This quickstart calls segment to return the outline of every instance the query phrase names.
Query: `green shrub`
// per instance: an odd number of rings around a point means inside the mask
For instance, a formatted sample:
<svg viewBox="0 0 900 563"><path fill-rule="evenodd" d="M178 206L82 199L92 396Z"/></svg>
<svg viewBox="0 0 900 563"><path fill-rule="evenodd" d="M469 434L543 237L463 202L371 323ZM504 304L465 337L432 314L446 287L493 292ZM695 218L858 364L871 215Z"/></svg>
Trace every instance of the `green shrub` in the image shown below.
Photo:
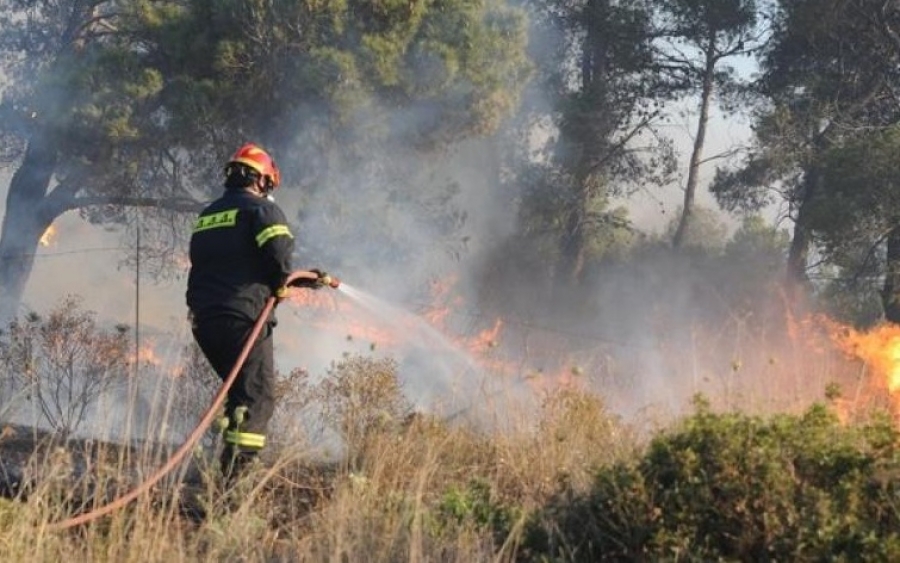
<svg viewBox="0 0 900 563"><path fill-rule="evenodd" d="M473 479L464 487L452 487L444 493L437 506L436 519L440 528L454 529L460 526L471 525L479 529L490 530L493 534L495 540L501 543L508 537L519 516L519 511L515 508L504 505L493 491L490 483L482 479Z"/></svg>
<svg viewBox="0 0 900 563"><path fill-rule="evenodd" d="M637 460L601 468L589 493L583 496L563 491L529 522L525 546L528 557L540 560L588 561L611 560L739 560L743 561L864 560L897 560L900 556L900 518L897 511L898 485L897 428L883 416L864 426L845 427L827 407L816 404L800 416L780 415L768 419L737 413L714 414L704 402L698 400L695 413L676 428L655 437Z"/></svg>

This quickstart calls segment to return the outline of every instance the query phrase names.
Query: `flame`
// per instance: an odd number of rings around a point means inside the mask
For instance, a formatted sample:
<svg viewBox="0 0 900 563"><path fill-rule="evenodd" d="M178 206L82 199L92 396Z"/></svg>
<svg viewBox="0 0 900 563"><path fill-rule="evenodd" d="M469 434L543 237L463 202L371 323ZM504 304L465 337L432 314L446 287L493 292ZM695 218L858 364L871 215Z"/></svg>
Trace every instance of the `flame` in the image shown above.
<svg viewBox="0 0 900 563"><path fill-rule="evenodd" d="M495 320L493 327L484 330L477 334L468 341L467 346L470 351L476 353L499 346L499 335L504 325L503 320L499 318Z"/></svg>
<svg viewBox="0 0 900 563"><path fill-rule="evenodd" d="M458 297L454 297L451 292L456 283L457 279L454 275L443 279L432 280L430 286L430 300L431 304L426 311L422 312L422 317L426 319L432 326L439 327L444 327L447 320L453 307L462 305L462 299Z"/></svg>
<svg viewBox="0 0 900 563"><path fill-rule="evenodd" d="M291 289L287 298L294 306L336 313L342 318L344 322L334 322L314 321L321 330L342 331L344 337L348 340L356 340L369 342L372 349L378 346L390 346L396 344L399 338L395 330L382 326L355 308L354 304L345 299L338 298L336 292L325 289L315 291L307 289Z"/></svg>
<svg viewBox="0 0 900 563"><path fill-rule="evenodd" d="M57 234L57 230L55 226L51 224L44 232L39 240L39 245L46 247L51 245L53 241Z"/></svg>
<svg viewBox="0 0 900 563"><path fill-rule="evenodd" d="M136 361L141 364L147 365L158 366L162 365L163 361L159 357L156 351L156 347L154 343L149 343L141 346L131 357L132 361Z"/></svg>
<svg viewBox="0 0 900 563"><path fill-rule="evenodd" d="M508 323L502 318L483 319L476 314L465 315L466 305L463 298L456 289L457 278L451 276L430 282L427 304L415 313L410 312L408 319L394 318L390 324L351 300L341 297L339 292L323 290L313 291L302 289L293 290L287 298L292 305L308 311L329 311L328 315L310 314L309 319L317 328L352 341L369 343L370 349L393 351L402 349L422 328L415 323L424 321L454 344L457 348L470 356L485 372L493 376L518 378L532 387L546 389L584 384L583 369L570 361L539 354L542 367L537 368L528 360L510 352L503 338ZM460 320L471 321L480 326L460 326ZM552 353L556 348L548 346Z"/></svg>
<svg viewBox="0 0 900 563"><path fill-rule="evenodd" d="M883 392L887 391L896 416L900 416L900 325L885 323L866 331L861 331L848 327L843 327L833 332L833 340L844 353L863 362L870 373L870 384Z"/></svg>
<svg viewBox="0 0 900 563"><path fill-rule="evenodd" d="M311 307L322 310L336 311L340 309L338 302L334 296L334 292L325 290L316 290L293 288L289 288L289 293L287 298L292 304L307 307Z"/></svg>

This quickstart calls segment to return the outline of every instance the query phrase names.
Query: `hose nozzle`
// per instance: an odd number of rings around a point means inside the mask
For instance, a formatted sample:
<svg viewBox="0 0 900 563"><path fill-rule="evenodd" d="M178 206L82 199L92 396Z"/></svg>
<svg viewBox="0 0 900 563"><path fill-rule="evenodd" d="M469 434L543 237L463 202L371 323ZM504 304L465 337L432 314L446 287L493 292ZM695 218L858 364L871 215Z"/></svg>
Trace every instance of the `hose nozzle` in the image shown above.
<svg viewBox="0 0 900 563"><path fill-rule="evenodd" d="M334 276L326 275L321 278L322 285L327 285L333 289L337 289L340 284L340 280Z"/></svg>

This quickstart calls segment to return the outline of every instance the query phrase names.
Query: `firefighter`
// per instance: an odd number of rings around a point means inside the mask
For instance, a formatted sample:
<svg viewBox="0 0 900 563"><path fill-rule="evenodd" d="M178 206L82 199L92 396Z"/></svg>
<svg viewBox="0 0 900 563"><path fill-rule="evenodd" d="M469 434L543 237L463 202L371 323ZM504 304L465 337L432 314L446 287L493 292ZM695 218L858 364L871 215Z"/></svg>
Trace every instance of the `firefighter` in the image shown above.
<svg viewBox="0 0 900 563"><path fill-rule="evenodd" d="M286 295L285 283L292 271L293 237L283 212L271 196L280 183L279 171L272 157L256 144L248 143L239 148L225 165L224 194L203 210L196 221L190 240L190 267L186 296L194 338L215 371L224 381L232 370L247 338L270 296L279 300ZM275 367L272 334L276 321L273 309L227 395L225 413L227 420L220 463L226 482L230 482L255 458L266 442L266 429L274 410ZM302 281L293 285L304 284L317 289L322 283ZM322 278L328 276L318 270L312 270Z"/></svg>

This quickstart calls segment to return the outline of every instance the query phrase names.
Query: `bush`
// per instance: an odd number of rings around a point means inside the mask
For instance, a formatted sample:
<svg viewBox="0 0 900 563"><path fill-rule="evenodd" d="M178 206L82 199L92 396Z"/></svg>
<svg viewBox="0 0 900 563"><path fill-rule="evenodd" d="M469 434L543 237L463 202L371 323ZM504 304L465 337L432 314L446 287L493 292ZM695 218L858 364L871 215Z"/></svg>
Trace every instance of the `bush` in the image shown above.
<svg viewBox="0 0 900 563"><path fill-rule="evenodd" d="M395 362L391 359L377 359L361 356L351 356L331 366L325 379L318 384L314 392L322 407L322 420L326 425L337 432L345 449L348 467L358 469L368 448L379 434L399 428L413 413L413 406L404 395L402 387L397 375Z"/></svg>
<svg viewBox="0 0 900 563"><path fill-rule="evenodd" d="M104 393L125 382L132 359L126 327L120 326L108 330L98 326L93 313L81 310L79 299L70 297L64 300L45 317L31 313L23 319L13 321L0 337L0 369L13 382L11 386L36 405L48 426L63 436L69 436L83 423L89 410Z"/></svg>
<svg viewBox="0 0 900 563"><path fill-rule="evenodd" d="M736 413L716 414L702 401L698 401L695 413L674 430L658 435L638 459L601 468L589 493L582 496L563 491L530 521L525 550L534 558L572 561L685 559L696 560L897 560L900 556L900 518L895 507L898 490L897 430L888 418L878 418L867 426L846 427L825 406L815 405L801 415L780 415L767 419Z"/></svg>

